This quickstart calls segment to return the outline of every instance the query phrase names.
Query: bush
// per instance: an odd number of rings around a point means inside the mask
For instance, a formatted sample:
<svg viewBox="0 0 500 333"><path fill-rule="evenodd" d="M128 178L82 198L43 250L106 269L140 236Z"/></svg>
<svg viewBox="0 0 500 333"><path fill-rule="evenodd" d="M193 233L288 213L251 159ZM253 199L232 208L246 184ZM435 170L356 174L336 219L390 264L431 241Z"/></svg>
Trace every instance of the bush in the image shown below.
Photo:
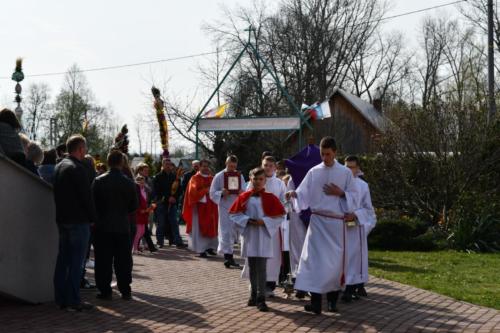
<svg viewBox="0 0 500 333"><path fill-rule="evenodd" d="M466 193L461 196L450 215L450 224L449 229L450 233L449 240L452 247L458 250L484 252L496 252L500 251L500 196L489 195L484 193Z"/></svg>
<svg viewBox="0 0 500 333"><path fill-rule="evenodd" d="M370 248L385 250L414 251L429 251L444 248L444 237L429 227L429 225L418 219L405 216L400 216L397 212L381 213L379 211L377 225L368 238L368 243Z"/></svg>

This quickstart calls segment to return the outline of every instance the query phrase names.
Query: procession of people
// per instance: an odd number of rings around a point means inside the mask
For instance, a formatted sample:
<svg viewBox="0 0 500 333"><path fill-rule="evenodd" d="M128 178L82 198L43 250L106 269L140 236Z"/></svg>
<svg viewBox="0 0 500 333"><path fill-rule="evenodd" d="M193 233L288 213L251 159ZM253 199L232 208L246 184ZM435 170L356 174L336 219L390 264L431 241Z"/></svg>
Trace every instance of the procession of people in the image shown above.
<svg viewBox="0 0 500 333"><path fill-rule="evenodd" d="M225 161L225 169L213 173L210 160L193 161L191 170L180 179L172 160L164 157L158 174L150 178L148 164L140 163L135 170L130 170L126 154L115 148L107 157L107 171L98 173L93 162L89 164L85 137L75 134L66 142L66 152L55 167L53 178L56 212L60 241L54 282L57 304L63 309L80 312L93 306L80 300L80 288L98 289L97 299L113 300L111 283L114 270L121 298L128 301L133 297L132 282L133 255L153 254L167 244L182 250L189 249L201 258L224 256L223 269L242 269L241 277L249 281L250 296L246 305L254 306L260 311L268 311L267 299L275 297L280 287L295 289L295 297L302 299L309 297L310 301L303 310L317 314L322 314L322 297L326 296L328 312L338 312L338 298L347 303L368 296L364 285L368 280L368 256L367 237L377 222L368 185L363 179L359 157L347 156L343 165L337 160L336 141L331 137L322 138L319 147L311 145L286 161L277 161L270 151L262 154L261 163L250 171L248 181L238 169L238 157L230 154ZM84 268L91 245L94 251L96 287L86 281ZM180 232L179 221L186 223L187 246ZM237 254L245 261L242 267L236 259ZM154 228L156 237L156 247L151 237Z"/></svg>

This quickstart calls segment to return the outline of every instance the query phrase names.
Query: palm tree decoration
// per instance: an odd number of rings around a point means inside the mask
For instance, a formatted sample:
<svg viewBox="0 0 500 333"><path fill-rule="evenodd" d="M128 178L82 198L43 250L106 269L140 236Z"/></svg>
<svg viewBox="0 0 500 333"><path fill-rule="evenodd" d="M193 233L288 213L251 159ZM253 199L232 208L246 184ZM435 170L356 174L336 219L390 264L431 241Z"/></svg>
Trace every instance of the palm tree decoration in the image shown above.
<svg viewBox="0 0 500 333"><path fill-rule="evenodd" d="M168 128L166 119L165 114L165 103L161 97L161 94L159 89L153 86L151 90L154 98L154 107L156 111L156 114L159 125L161 143L163 151L163 157L169 158Z"/></svg>

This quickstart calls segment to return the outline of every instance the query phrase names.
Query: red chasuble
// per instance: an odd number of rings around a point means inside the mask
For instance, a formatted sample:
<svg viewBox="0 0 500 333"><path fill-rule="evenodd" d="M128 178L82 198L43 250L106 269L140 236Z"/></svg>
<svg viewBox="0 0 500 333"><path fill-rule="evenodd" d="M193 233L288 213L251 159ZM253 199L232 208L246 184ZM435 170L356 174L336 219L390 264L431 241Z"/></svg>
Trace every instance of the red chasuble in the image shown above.
<svg viewBox="0 0 500 333"><path fill-rule="evenodd" d="M236 213L242 213L246 211L246 206L248 201L252 195L256 194L261 197L263 211L266 216L271 218L285 215L286 213L284 208L280 201L274 194L266 192L263 190L256 192L253 190L249 190L239 195L231 207L229 212L233 214Z"/></svg>
<svg viewBox="0 0 500 333"><path fill-rule="evenodd" d="M198 223L202 236L209 238L217 237L218 233L218 206L210 199L208 195L213 176L204 177L199 172L190 179L184 197L184 202L182 216L186 224L186 231L189 235L192 230L193 209L196 208L198 213ZM205 195L206 201L205 203L199 202Z"/></svg>

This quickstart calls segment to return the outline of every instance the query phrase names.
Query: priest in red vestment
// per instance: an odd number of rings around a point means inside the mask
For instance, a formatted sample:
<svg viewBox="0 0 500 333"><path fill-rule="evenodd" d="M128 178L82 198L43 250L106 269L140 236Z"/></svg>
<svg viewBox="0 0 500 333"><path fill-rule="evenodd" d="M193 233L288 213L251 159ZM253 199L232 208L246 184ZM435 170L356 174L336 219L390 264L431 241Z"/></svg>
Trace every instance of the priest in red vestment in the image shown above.
<svg viewBox="0 0 500 333"><path fill-rule="evenodd" d="M218 206L209 198L209 190L213 177L210 172L210 163L207 159L200 161L200 171L191 178L188 184L184 198L184 202L182 216L186 223L186 231L189 236L189 248L199 254L200 257L207 258L207 254L216 255L215 249L218 247Z"/></svg>

